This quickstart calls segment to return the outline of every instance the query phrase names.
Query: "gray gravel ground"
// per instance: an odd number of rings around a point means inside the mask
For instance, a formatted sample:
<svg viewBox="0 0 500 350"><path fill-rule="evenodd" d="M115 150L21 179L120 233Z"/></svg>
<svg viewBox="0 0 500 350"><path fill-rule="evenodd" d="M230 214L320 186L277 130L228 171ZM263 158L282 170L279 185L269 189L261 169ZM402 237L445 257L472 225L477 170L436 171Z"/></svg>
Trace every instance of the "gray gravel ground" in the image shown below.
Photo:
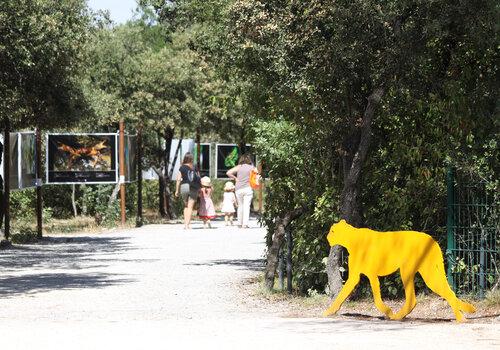
<svg viewBox="0 0 500 350"><path fill-rule="evenodd" d="M244 279L255 276L263 267L264 231L253 221L252 228L244 230L225 226L218 221L214 229L201 229L196 223L193 230L186 231L179 225L150 225L140 229L115 231L97 235L53 237L46 239L43 244L20 246L0 252L0 344L3 349L208 349L266 349L270 348L305 349L398 349L404 347L414 349L470 349L477 346L483 349L500 349L500 324L413 323L364 320L288 318L256 308L254 303L244 303L247 296L241 295L239 286Z"/></svg>

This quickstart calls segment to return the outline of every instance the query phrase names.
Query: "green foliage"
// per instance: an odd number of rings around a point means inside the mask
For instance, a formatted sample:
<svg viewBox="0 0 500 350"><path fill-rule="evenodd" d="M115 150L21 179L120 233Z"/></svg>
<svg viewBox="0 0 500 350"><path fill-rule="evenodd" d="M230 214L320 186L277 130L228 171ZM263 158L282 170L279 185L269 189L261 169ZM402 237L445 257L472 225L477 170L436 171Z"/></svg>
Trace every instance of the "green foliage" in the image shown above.
<svg viewBox="0 0 500 350"><path fill-rule="evenodd" d="M43 204L44 208L51 208L52 214L55 218L65 219L70 218L74 215L73 213L71 195L71 185L45 185L42 190L43 196Z"/></svg>
<svg viewBox="0 0 500 350"><path fill-rule="evenodd" d="M485 296L486 301L487 305L492 307L496 307L500 306L500 289L496 289L494 290L488 291Z"/></svg>
<svg viewBox="0 0 500 350"><path fill-rule="evenodd" d="M36 215L36 196L35 189L27 189L20 191L12 191L10 195L10 208L11 218L17 221L24 222L31 222Z"/></svg>
<svg viewBox="0 0 500 350"><path fill-rule="evenodd" d="M221 85L210 66L206 64L205 59L191 48L192 31L188 29L168 33L168 39L164 37L166 29L150 19L155 16L148 8L143 6L141 19L122 26L98 28L94 33L92 43L88 45L89 68L84 83L86 95L94 110L94 115L90 120L94 128L115 128L119 119L125 119L128 131L132 133L138 127L142 128L144 150L143 167L153 169L168 181L170 176L166 170L165 156L173 135L183 138L194 137L195 130L201 125L200 132L208 133L215 127L211 122L218 126L217 115L221 110L215 102L221 90ZM88 126L89 118L82 125ZM159 199L164 197L157 192Z"/></svg>
<svg viewBox="0 0 500 350"><path fill-rule="evenodd" d="M157 209L159 206L159 197L158 193L159 191L158 186L159 188L158 181L156 180L146 180L148 181L143 181L143 204L144 208L151 209Z"/></svg>
<svg viewBox="0 0 500 350"><path fill-rule="evenodd" d="M81 201L86 202L87 212L88 215L94 216L98 225L109 226L115 226L120 219L120 208L119 201L115 200L113 203L109 204L110 197L116 185L86 185L82 194Z"/></svg>
<svg viewBox="0 0 500 350"><path fill-rule="evenodd" d="M212 185L213 189L212 196L212 200L214 204L216 209L221 207L222 205L223 198L224 194L224 185L226 181L227 180L212 179Z"/></svg>
<svg viewBox="0 0 500 350"><path fill-rule="evenodd" d="M349 171L359 142L368 98L378 87L385 91L371 123L371 142L357 187L362 220L368 226L377 230L410 229L428 232L444 244L445 170L449 165L485 182L492 193L498 193L499 185L498 46L498 6L495 1L455 2L440 0L428 2L359 0L343 2L308 1L200 0L139 0L139 19L116 27L97 16L92 23L84 0L3 0L0 15L0 118L10 117L15 127L26 128L38 124L49 129L80 119L78 128L87 131L116 131L118 119L125 118L130 133L140 124L144 129L145 165L163 173L166 130L191 138L198 127L204 135L217 135L225 141L252 142L270 180L266 187L266 209L262 218L269 242L279 215L302 206L309 210L291 224L294 238L294 282L302 292L325 290L326 280L324 260L329 250L325 237L331 224L339 219ZM108 205L113 186L88 186L77 188L78 208L109 226L119 219L118 202ZM66 186L44 186L45 217L68 218L72 216L71 193ZM34 218L34 190L12 192L12 214L21 224ZM144 208L159 208L158 181L144 181ZM382 284L385 295L396 296L402 289L397 275L387 277ZM127 209L129 216L135 215L136 184L127 186ZM214 181L214 203L221 201L223 182ZM182 212L182 201L174 201L176 212ZM474 267L456 265L464 271Z"/></svg>
<svg viewBox="0 0 500 350"><path fill-rule="evenodd" d="M266 209L263 215L262 220L268 228L268 241L274 232L276 217L285 211L292 210L298 206L311 206L311 211L302 216L293 223L292 228L294 243L293 257L294 261L294 275L297 285L301 292L306 293L308 289L323 291L327 280L325 271L324 258L328 256L329 247L326 241L326 234L332 222L336 219L337 211L334 199L336 195L331 186L339 180L332 172L329 155L332 151L326 141L330 136L328 130L322 129L320 125L310 129L282 119L271 121L258 121L253 126L255 137L253 145L259 157L264 163L267 176L272 180L266 184Z"/></svg>
<svg viewBox="0 0 500 350"><path fill-rule="evenodd" d="M26 217L15 218L14 224L11 229L11 234L9 238L11 243L18 244L27 244L36 243L38 239L37 231L34 225L32 225L32 218Z"/></svg>
<svg viewBox="0 0 500 350"><path fill-rule="evenodd" d="M113 185L86 185L84 186L77 186L76 197L77 210L79 214L91 216L98 216L99 223L108 226L112 226L119 220L120 216L119 201L117 201L108 209L109 198L115 186ZM43 215L44 224L50 224L52 218L57 219L65 219L72 218L74 214L73 212L71 196L71 185L52 185L43 187L43 196L44 200ZM35 189L27 189L20 191L15 191L11 192L11 218L16 221L16 226L22 227L34 224L36 216L36 196ZM136 184L128 184L126 187L126 205L128 218L136 215L137 192ZM155 188L148 186L148 182L143 182L146 184L144 193L143 193L145 208L156 208L155 203L157 203L157 183ZM84 207L87 212L82 212Z"/></svg>
<svg viewBox="0 0 500 350"><path fill-rule="evenodd" d="M227 13L226 46L219 58L226 70L232 70L248 81L246 94L254 97L249 110L260 119L253 124L257 151L264 161L271 180L264 220L271 236L275 218L285 211L307 203L314 203L314 212L298 219L292 225L295 239L295 277L302 293L311 288L322 290L325 282L321 261L329 250L324 238L331 223L338 219L340 199L354 154L350 153L358 141L367 98L377 86L383 86L385 93L372 125L372 146L362 170L360 200L366 225L379 230L410 229L427 231L442 243L444 239L445 171L447 164L463 162L487 179L498 179L498 151L494 140L498 139L498 53L496 42L498 10L493 1L481 1L480 9L473 3L439 1L430 3L354 1L350 2L253 1L241 0L233 3ZM387 286L389 295L400 287L396 278L390 278Z"/></svg>
<svg viewBox="0 0 500 350"><path fill-rule="evenodd" d="M89 18L84 0L62 0L57 2L46 0L4 0L0 14L0 118L9 117L14 127L24 128L36 125L46 127L59 126L62 120L66 125L79 117L86 107L82 94L79 77L82 71L83 49L89 33Z"/></svg>
<svg viewBox="0 0 500 350"><path fill-rule="evenodd" d="M30 244L35 243L38 241L37 232L26 226L22 226L24 227L20 227L18 232L13 232L10 237L10 239L11 243L16 244Z"/></svg>
<svg viewBox="0 0 500 350"><path fill-rule="evenodd" d="M42 210L42 220L43 224L47 224L52 221L51 220L53 217L53 209L50 207L43 207Z"/></svg>

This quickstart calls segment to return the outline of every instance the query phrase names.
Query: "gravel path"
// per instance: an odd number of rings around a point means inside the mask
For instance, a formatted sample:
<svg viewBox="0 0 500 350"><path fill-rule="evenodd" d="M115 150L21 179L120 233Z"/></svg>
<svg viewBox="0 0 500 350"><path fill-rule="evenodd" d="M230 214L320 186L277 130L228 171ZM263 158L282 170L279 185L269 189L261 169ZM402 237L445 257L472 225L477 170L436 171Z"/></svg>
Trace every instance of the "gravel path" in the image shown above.
<svg viewBox="0 0 500 350"><path fill-rule="evenodd" d="M189 349L193 348L246 349L282 348L285 343L289 349L323 349L338 346L348 349L380 349L406 347L424 349L469 349L476 346L486 349L500 349L500 324L412 324L400 322L329 319L283 318L255 307L255 302L245 303L247 296L239 294L241 282L258 274L263 265L264 231L253 222L253 228L245 230L224 227L219 221L214 229L195 229L186 232L179 225L150 225L140 229L117 231L103 234L73 237L51 237L42 244L22 246L0 252L0 344L7 349L133 349L158 348Z"/></svg>

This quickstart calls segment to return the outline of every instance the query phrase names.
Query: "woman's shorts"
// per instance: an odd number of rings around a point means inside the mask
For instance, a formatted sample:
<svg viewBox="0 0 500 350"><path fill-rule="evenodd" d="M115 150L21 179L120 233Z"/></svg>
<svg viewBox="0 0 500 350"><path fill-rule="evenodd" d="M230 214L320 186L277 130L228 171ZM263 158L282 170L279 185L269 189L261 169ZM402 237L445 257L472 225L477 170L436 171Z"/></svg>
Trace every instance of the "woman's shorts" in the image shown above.
<svg viewBox="0 0 500 350"><path fill-rule="evenodd" d="M191 188L189 184L181 184L180 191L182 199L185 201L189 198L188 197L194 200L196 200L198 196L198 190L194 188Z"/></svg>

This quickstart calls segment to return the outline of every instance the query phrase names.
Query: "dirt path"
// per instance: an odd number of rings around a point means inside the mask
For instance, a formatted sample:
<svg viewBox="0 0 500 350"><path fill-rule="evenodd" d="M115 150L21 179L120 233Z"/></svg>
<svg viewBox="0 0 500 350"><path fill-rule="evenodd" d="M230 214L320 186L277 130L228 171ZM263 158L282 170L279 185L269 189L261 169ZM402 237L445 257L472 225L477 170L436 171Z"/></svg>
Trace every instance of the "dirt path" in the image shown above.
<svg viewBox="0 0 500 350"><path fill-rule="evenodd" d="M224 349L260 349L272 347L295 349L322 349L335 347L363 349L400 348L407 345L411 348L430 349L450 348L467 349L477 346L486 349L500 348L500 325L481 323L459 325L452 323L425 323L391 322L375 319L364 320L342 317L330 319L282 317L293 314L293 310L275 310L267 305L261 308L255 298L248 297L241 282L256 277L263 265L264 231L253 223L254 228L242 230L220 226L212 230L194 229L188 232L175 225L153 225L138 229L75 237L51 237L42 244L18 247L0 252L0 342L5 349L119 349L170 348L188 349L196 347Z"/></svg>

